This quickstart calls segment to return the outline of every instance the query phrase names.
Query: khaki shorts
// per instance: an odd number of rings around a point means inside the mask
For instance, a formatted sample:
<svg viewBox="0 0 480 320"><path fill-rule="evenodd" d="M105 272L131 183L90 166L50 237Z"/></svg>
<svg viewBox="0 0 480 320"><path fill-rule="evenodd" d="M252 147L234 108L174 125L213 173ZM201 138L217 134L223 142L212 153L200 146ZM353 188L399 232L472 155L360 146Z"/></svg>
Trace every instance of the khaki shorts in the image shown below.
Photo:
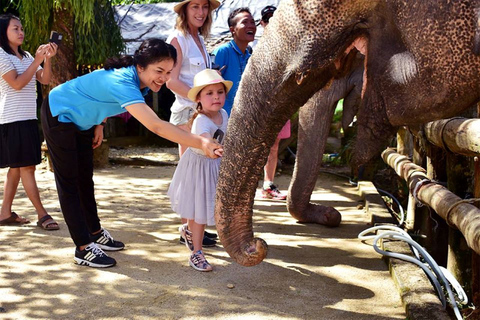
<svg viewBox="0 0 480 320"><path fill-rule="evenodd" d="M169 122L175 125L182 125L187 124L190 119L193 115L195 111L191 108L187 107L179 112L172 112L170 118Z"/></svg>

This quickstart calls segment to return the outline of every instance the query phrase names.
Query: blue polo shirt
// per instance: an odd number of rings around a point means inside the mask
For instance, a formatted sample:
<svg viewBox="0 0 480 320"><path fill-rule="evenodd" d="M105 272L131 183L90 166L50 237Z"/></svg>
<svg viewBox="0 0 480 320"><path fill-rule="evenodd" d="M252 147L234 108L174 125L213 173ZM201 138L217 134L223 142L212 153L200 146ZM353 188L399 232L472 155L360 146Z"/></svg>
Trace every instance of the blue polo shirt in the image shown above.
<svg viewBox="0 0 480 320"><path fill-rule="evenodd" d="M215 56L215 63L221 67L226 66L221 72L224 79L232 81L233 85L227 96L224 108L227 112L230 115L234 100L241 78L251 54L247 50L243 54L233 39L230 42L222 45L215 49L213 53Z"/></svg>
<svg viewBox="0 0 480 320"><path fill-rule="evenodd" d="M144 97L148 92L148 88L140 89L140 82L135 66L124 67L124 68L105 70L104 69L96 70L88 74L73 79L54 88L49 95L49 103L51 112L53 116L58 116L58 121L66 123L74 123L81 130L87 130L94 126L99 124L106 118L126 112L125 107L138 103L145 103Z"/></svg>

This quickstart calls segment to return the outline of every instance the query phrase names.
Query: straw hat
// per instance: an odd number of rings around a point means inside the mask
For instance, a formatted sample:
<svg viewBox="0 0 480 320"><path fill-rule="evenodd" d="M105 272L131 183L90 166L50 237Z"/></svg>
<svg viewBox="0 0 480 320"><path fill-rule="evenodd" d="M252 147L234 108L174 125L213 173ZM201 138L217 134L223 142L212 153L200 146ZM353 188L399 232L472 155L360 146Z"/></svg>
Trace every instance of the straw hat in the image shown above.
<svg viewBox="0 0 480 320"><path fill-rule="evenodd" d="M198 93L205 87L209 85L220 83L224 84L226 88L226 93L228 93L234 83L232 81L224 80L222 76L215 70L211 69L205 69L195 75L194 80L194 86L188 92L187 97L192 101L196 102Z"/></svg>
<svg viewBox="0 0 480 320"><path fill-rule="evenodd" d="M192 1L190 0L187 0L183 1L174 6L174 11L178 14L180 14L182 7ZM220 5L220 1L216 0L209 0L210 4L210 11L212 11L219 7Z"/></svg>

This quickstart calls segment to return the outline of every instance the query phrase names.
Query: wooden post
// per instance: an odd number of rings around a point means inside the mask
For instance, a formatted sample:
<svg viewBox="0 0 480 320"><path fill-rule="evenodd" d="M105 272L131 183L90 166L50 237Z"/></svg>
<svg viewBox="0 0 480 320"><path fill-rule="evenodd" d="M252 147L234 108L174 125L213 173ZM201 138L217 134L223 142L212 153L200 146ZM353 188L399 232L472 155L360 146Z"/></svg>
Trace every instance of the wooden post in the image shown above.
<svg viewBox="0 0 480 320"><path fill-rule="evenodd" d="M449 227L443 218L438 215L432 208L428 208L428 214L424 218L424 230L426 237L424 246L439 265L446 267L447 265L448 241L447 235L449 231ZM439 181L446 181L446 175L445 164L446 160L445 153L440 149L428 143L426 152L427 156L426 160L427 176L428 179Z"/></svg>
<svg viewBox="0 0 480 320"><path fill-rule="evenodd" d="M424 210L420 208L417 209L416 203L416 199L414 197L411 192L409 192L407 208L407 216L405 222L405 228L408 230L414 230L424 229L420 226L423 220ZM420 141L418 137L413 138L413 163L419 166L423 167L422 165L424 161L424 157L420 147ZM420 222L415 226L416 219ZM424 235L422 230L420 230L420 234Z"/></svg>
<svg viewBox="0 0 480 320"><path fill-rule="evenodd" d="M403 126L398 129L397 134L397 152L400 154L408 156L412 156L413 154L413 139L412 134L408 131L406 127Z"/></svg>
<svg viewBox="0 0 480 320"><path fill-rule="evenodd" d="M158 92L152 92L152 107L154 112L158 115L159 111L159 97Z"/></svg>
<svg viewBox="0 0 480 320"><path fill-rule="evenodd" d="M480 319L480 256L474 252L472 252L472 269L471 288L472 292L471 299L476 309L471 319ZM474 157L474 198L480 198L480 161L479 157ZM477 202L477 207L479 206Z"/></svg>
<svg viewBox="0 0 480 320"><path fill-rule="evenodd" d="M455 228L450 228L448 240L448 257L447 268L455 277L465 290L468 296L471 296L471 286L470 281L472 276L471 272L472 264L472 252L468 246L462 233ZM467 191L468 185L467 177L471 176L469 161L469 159L463 156L447 153L447 188L453 193L463 198Z"/></svg>

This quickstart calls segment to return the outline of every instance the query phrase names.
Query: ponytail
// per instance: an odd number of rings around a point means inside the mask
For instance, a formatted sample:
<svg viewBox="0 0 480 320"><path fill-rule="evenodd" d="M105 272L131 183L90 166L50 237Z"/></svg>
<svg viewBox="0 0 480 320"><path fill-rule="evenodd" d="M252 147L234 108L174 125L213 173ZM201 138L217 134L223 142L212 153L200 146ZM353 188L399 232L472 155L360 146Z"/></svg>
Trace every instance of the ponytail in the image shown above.
<svg viewBox="0 0 480 320"><path fill-rule="evenodd" d="M194 113L191 118L190 118L188 122L188 126L191 128L193 126L193 122L199 114L203 113L202 111L203 109L201 103L202 102L198 102L196 109Z"/></svg>
<svg viewBox="0 0 480 320"><path fill-rule="evenodd" d="M123 55L124 56L116 57L112 57L107 59L104 64L104 68L105 70L116 69L126 67L133 65L134 65L134 58L133 56Z"/></svg>
<svg viewBox="0 0 480 320"><path fill-rule="evenodd" d="M143 41L139 48L135 52L133 56L125 55L118 57L108 58L104 64L104 69L107 70L117 68L128 67L133 65L145 68L150 64L159 62L164 60L171 59L176 65L177 58L177 54L176 50L173 46L158 38L154 38Z"/></svg>

